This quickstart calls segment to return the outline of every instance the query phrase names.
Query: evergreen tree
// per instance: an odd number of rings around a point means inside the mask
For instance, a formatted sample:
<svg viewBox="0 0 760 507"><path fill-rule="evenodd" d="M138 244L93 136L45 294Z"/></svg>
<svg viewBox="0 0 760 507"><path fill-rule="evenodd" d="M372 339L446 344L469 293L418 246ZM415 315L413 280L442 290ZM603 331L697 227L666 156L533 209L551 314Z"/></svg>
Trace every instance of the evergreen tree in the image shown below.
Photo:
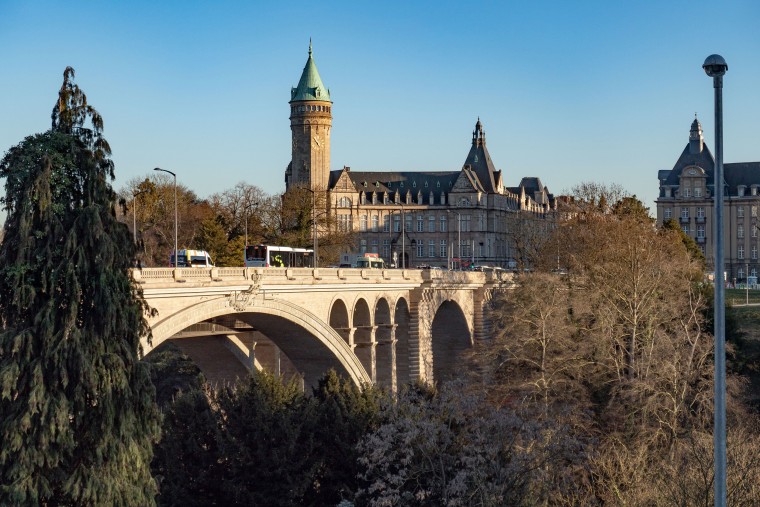
<svg viewBox="0 0 760 507"><path fill-rule="evenodd" d="M108 180L114 178L110 149L102 134L103 120L73 80L75 70L67 68L53 113L51 131L29 137L8 152L0 163L0 177L6 178L6 195L1 204L8 213L0 255L0 323L0 505L153 505L156 488L150 473L152 443L158 436L159 418L147 364L138 361L140 337L148 332L141 292L128 275L136 251L127 227L117 221L115 213L116 197Z"/></svg>
<svg viewBox="0 0 760 507"><path fill-rule="evenodd" d="M337 505L341 500L352 498L359 487L358 477L361 471L358 461L359 455L357 444L379 424L380 405L388 396L379 389L369 385L358 387L351 380L339 377L332 368L320 381L313 393L316 404L316 412L313 422L314 434L319 462L312 485L312 491L306 495L307 500L303 505Z"/></svg>

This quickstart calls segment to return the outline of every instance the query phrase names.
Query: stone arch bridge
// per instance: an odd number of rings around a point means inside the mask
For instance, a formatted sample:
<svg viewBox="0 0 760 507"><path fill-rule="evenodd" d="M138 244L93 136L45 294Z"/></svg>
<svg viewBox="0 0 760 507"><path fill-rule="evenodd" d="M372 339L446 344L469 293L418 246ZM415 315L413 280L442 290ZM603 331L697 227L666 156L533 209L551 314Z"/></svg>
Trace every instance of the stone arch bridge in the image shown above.
<svg viewBox="0 0 760 507"><path fill-rule="evenodd" d="M448 272L437 270L402 270L303 268L150 268L133 271L133 277L142 286L146 303L157 311L148 320L152 333L152 340L143 339L143 353L147 355L164 341L205 336L203 347L222 346L234 354L247 370L266 368L278 375L300 374L306 385L313 385L331 367L358 383L377 383L395 390L398 384L419 379L432 382L454 375L458 369L462 353L477 341L487 339L492 331L486 309L494 291L512 287L511 275L501 272Z"/></svg>

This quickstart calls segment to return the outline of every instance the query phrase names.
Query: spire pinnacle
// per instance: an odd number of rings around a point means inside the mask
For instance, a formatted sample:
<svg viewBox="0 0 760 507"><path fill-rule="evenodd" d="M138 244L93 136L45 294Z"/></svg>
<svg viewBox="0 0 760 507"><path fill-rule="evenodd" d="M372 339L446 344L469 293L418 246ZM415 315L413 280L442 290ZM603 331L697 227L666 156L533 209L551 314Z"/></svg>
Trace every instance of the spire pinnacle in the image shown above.
<svg viewBox="0 0 760 507"><path fill-rule="evenodd" d="M310 58L312 55L312 40L310 36L309 48L308 53Z"/></svg>

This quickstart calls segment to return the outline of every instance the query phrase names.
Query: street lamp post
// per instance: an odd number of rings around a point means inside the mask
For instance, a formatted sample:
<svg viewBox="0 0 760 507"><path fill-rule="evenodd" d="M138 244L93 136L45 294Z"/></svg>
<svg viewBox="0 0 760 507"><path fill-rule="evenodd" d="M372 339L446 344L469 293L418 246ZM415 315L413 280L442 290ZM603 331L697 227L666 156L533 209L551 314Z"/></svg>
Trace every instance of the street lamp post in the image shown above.
<svg viewBox="0 0 760 507"><path fill-rule="evenodd" d="M133 193L133 240L136 245L137 241L136 217L137 212L136 199L139 195L146 193L145 189L137 192Z"/></svg>
<svg viewBox="0 0 760 507"><path fill-rule="evenodd" d="M726 507L726 377L725 352L725 289L723 277L724 266L723 235L723 196L724 188L723 165L723 150L722 99L723 77L729 67L721 55L714 54L707 57L702 67L708 76L713 77L715 112L715 166L714 177L715 239L714 244L715 254L714 313L715 346L714 359L715 363L714 382L714 477L714 506L719 507Z"/></svg>
<svg viewBox="0 0 760 507"><path fill-rule="evenodd" d="M461 271L461 214L455 211L447 210L447 213L454 213L458 216L457 225L457 250L459 261L459 268Z"/></svg>
<svg viewBox="0 0 760 507"><path fill-rule="evenodd" d="M314 268L318 268L318 231L316 217L317 219L316 204L316 194L317 190L304 186L300 188L302 188L312 194L312 218L313 234L314 256Z"/></svg>
<svg viewBox="0 0 760 507"><path fill-rule="evenodd" d="M172 175L174 179L174 205L175 219L174 252L174 268L176 269L178 266L178 224L177 201L177 188L176 175L174 172L156 167L154 170L155 171L165 172Z"/></svg>
<svg viewBox="0 0 760 507"><path fill-rule="evenodd" d="M248 243L248 221L249 215L250 205L245 206L245 246L247 249ZM259 203L253 203L253 206L257 208L258 210Z"/></svg>
<svg viewBox="0 0 760 507"><path fill-rule="evenodd" d="M405 258L405 210L403 204L399 203L399 205L401 208L401 222L402 244L402 250L401 254L402 264L402 269L406 269Z"/></svg>

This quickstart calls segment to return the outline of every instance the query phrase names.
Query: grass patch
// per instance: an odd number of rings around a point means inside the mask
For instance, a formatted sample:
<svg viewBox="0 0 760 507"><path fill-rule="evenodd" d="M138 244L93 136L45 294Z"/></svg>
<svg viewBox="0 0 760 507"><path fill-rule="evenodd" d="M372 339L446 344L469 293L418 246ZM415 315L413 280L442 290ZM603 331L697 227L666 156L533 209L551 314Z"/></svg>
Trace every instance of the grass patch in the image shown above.
<svg viewBox="0 0 760 507"><path fill-rule="evenodd" d="M744 289L725 289L725 296L726 302L733 305L744 304L747 302L747 295L750 303L751 304L755 303L760 305L760 290L750 290L748 291Z"/></svg>

